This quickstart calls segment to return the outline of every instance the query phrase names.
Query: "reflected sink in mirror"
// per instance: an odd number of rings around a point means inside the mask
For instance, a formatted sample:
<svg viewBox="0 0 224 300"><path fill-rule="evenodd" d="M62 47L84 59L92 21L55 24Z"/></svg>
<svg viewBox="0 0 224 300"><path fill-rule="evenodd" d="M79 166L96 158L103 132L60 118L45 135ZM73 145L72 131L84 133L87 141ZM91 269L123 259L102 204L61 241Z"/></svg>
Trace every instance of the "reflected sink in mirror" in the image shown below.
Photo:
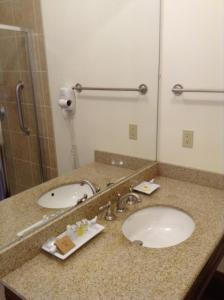
<svg viewBox="0 0 224 300"><path fill-rule="evenodd" d="M136 212L127 218L122 227L123 235L129 240L144 247L151 248L164 248L173 246L179 244L187 239L191 236L195 229L195 224L193 219L188 214L183 211L176 208L161 206L156 206L143 209Z"/></svg>
<svg viewBox="0 0 224 300"><path fill-rule="evenodd" d="M46 208L58 209L67 208L75 206L80 202L84 202L86 198L87 199L91 197L99 191L100 190L96 188L88 181L84 181L76 183L65 185L59 187L51 190L46 193L43 194L38 200L38 204L43 207Z"/></svg>

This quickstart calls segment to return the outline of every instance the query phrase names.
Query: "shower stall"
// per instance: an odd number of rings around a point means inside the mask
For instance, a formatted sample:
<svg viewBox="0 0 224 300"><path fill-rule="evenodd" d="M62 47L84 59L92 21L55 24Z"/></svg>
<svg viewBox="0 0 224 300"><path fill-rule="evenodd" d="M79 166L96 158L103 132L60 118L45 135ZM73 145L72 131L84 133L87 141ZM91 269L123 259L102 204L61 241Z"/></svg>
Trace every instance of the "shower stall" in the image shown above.
<svg viewBox="0 0 224 300"><path fill-rule="evenodd" d="M32 187L43 182L43 169L40 139L37 118L37 110L33 77L32 68L34 64L29 31L24 28L0 24L0 200Z"/></svg>

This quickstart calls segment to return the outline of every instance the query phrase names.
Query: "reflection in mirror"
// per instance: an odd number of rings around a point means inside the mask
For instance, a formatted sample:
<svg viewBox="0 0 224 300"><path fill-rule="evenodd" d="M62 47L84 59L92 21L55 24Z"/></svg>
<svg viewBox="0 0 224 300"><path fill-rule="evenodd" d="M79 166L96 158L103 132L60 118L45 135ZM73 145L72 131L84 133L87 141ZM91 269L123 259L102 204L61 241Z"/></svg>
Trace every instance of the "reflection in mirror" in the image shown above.
<svg viewBox="0 0 224 300"><path fill-rule="evenodd" d="M142 1L141 6L137 1L107 2L99 0L94 5L92 1L70 1L37 0L33 8L33 1L17 1L7 4L8 1L0 2L0 122L1 127L0 168L0 248L28 234L78 204L119 182L156 159L158 73L159 57L159 1ZM82 91L76 84L82 84ZM136 26L132 26L135 19Z"/></svg>
<svg viewBox="0 0 224 300"><path fill-rule="evenodd" d="M35 101L34 89L32 77L31 66L30 53L28 41L28 31L22 30L18 27L1 25L0 29L1 45L0 59L1 71L1 91L0 89L1 120L1 199L11 196L39 184L43 181L43 167L41 155L40 134L37 117L39 107Z"/></svg>

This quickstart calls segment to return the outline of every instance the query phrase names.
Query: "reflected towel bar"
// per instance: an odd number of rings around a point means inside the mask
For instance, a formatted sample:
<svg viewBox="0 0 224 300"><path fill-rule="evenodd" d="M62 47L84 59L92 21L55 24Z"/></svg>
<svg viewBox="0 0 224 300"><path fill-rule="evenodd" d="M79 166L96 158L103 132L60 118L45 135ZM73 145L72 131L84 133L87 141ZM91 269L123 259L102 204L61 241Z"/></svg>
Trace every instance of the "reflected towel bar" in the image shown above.
<svg viewBox="0 0 224 300"><path fill-rule="evenodd" d="M224 90L220 90L216 89L218 90L206 89L185 89L181 84L177 84L173 86L172 92L177 96L179 96L183 94L184 93L224 93Z"/></svg>
<svg viewBox="0 0 224 300"><path fill-rule="evenodd" d="M73 88L73 90L75 90L80 93L83 91L87 90L100 91L117 91L138 92L143 95L147 93L148 89L147 85L143 84L142 84L137 88L111 88L93 87L84 87L80 84L78 82Z"/></svg>

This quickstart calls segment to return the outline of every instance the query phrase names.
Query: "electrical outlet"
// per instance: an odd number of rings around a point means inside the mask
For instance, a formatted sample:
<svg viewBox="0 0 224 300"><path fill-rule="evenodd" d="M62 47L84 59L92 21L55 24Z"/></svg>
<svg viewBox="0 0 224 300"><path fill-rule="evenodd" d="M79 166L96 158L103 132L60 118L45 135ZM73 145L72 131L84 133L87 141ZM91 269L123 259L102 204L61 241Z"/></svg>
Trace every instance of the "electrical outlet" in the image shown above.
<svg viewBox="0 0 224 300"><path fill-rule="evenodd" d="M194 132L189 130L183 130L182 142L182 146L188 148L193 148L193 142L194 136Z"/></svg>
<svg viewBox="0 0 224 300"><path fill-rule="evenodd" d="M137 140L138 138L138 126L135 124L129 124L129 139L133 140Z"/></svg>

